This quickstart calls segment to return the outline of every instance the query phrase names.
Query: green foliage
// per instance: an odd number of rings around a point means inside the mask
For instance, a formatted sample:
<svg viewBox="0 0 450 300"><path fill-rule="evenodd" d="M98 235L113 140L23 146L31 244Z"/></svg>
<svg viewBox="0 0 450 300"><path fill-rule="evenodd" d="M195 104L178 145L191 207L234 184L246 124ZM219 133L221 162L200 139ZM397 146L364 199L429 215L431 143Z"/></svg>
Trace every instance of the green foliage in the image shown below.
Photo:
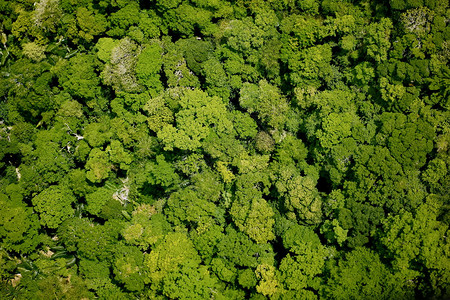
<svg viewBox="0 0 450 300"><path fill-rule="evenodd" d="M317 235L312 230L307 227L298 225L294 223L283 233L282 238L284 247L290 251L281 261L279 269L281 273L281 281L284 285L288 293L304 294L304 297L314 297L308 294L308 288L317 291L320 286L319 277L321 274L327 258L328 258L332 252L322 245Z"/></svg>
<svg viewBox="0 0 450 300"><path fill-rule="evenodd" d="M188 261L180 267L177 271L169 273L167 277L164 278L162 292L164 296L174 299L204 299L214 297L221 299L220 286L217 279L211 276L206 266L199 266L195 263L191 261Z"/></svg>
<svg viewBox="0 0 450 300"><path fill-rule="evenodd" d="M391 20L387 18L382 18L379 23L373 23L368 26L367 31L367 35L365 36L366 42L369 46L367 46L366 50L368 56L374 59L378 63L387 59L387 50L390 46L389 38L391 30L393 26Z"/></svg>
<svg viewBox="0 0 450 300"><path fill-rule="evenodd" d="M94 48L98 50L97 55L98 58L105 63L110 62L112 51L117 45L118 41L111 38L100 38Z"/></svg>
<svg viewBox="0 0 450 300"><path fill-rule="evenodd" d="M136 65L136 75L139 81L147 87L155 89L156 92L162 89L162 87L159 78L159 72L161 68L162 64L162 60L161 55L162 49L157 43L146 46L139 55Z"/></svg>
<svg viewBox="0 0 450 300"><path fill-rule="evenodd" d="M37 44L33 42L29 42L31 43L25 43L23 46L23 53L26 57L31 59L34 61L38 62L45 58L46 57L44 51L45 53L46 48L45 46Z"/></svg>
<svg viewBox="0 0 450 300"><path fill-rule="evenodd" d="M274 259L274 252L272 247L269 243L261 244L256 244L250 240L248 236L241 232L237 231L231 227L227 227L225 236L222 236L216 245L217 251L217 255L236 266L256 268L257 266L262 264L273 265Z"/></svg>
<svg viewBox="0 0 450 300"><path fill-rule="evenodd" d="M90 213L98 216L101 211L103 207L112 197L112 193L109 189L105 188L101 188L99 189L98 189L94 192L86 195L86 201L87 203L86 210Z"/></svg>
<svg viewBox="0 0 450 300"><path fill-rule="evenodd" d="M302 176L296 173L294 170L286 168L276 175L279 179L274 183L280 195L283 195L284 201L284 205L287 211L288 218L296 220L303 223L312 224L317 224L321 221L322 215L322 203L316 185L315 179L311 176Z"/></svg>
<svg viewBox="0 0 450 300"><path fill-rule="evenodd" d="M59 238L69 252L76 252L78 256L92 260L111 261L113 257L113 252L115 248L118 236L123 226L120 222L114 221L107 222L103 225L95 225L86 219L84 218L70 218L60 225L57 232Z"/></svg>
<svg viewBox="0 0 450 300"><path fill-rule="evenodd" d="M448 227L450 220L449 208L450 90L448 1L428 0L351 1L347 0L265 0L235 1L213 0L77 0L0 0L0 235L0 299L450 299Z"/></svg>
<svg viewBox="0 0 450 300"><path fill-rule="evenodd" d="M323 296L338 299L346 299L350 298L359 299L390 299L393 297L404 298L408 298L413 296L411 289L407 287L407 282L398 282L397 276L391 273L389 269L381 262L379 256L372 251L366 248L358 248L348 253L345 257L338 260L337 264L329 265L330 278L327 285L323 286Z"/></svg>
<svg viewBox="0 0 450 300"><path fill-rule="evenodd" d="M101 150L97 148L95 148L89 153L89 157L86 163L86 169L88 170L86 174L86 178L92 182L96 183L100 182L109 177L111 169L111 163L106 152Z"/></svg>
<svg viewBox="0 0 450 300"><path fill-rule="evenodd" d="M20 199L10 199L6 194L0 194L0 203L1 207L0 222L2 226L0 230L0 236L2 240L1 245L2 248L8 251L13 251L25 254L34 250L40 242L38 231L39 225L39 220L35 213L34 215L31 208L26 206Z"/></svg>
<svg viewBox="0 0 450 300"><path fill-rule="evenodd" d="M406 169L411 167L416 168L422 167L426 162L426 156L433 148L432 143L430 139L434 136L433 128L423 120L417 119L413 115L409 115L408 118L404 115L384 113L381 117L383 121L383 125L378 139L385 139L393 157ZM387 139L385 135L391 135Z"/></svg>
<svg viewBox="0 0 450 300"><path fill-rule="evenodd" d="M259 86L245 82L240 91L240 105L250 113L256 112L262 121L272 127L278 129L282 129L284 124L286 121L286 114L289 108L286 99L282 96L277 88L266 81L264 80L259 82Z"/></svg>
<svg viewBox="0 0 450 300"><path fill-rule="evenodd" d="M159 185L165 188L169 187L175 184L180 180L172 165L165 160L163 155L157 155L155 163L149 163L147 167L149 174L148 178L148 182L153 185Z"/></svg>
<svg viewBox="0 0 450 300"><path fill-rule="evenodd" d="M281 59L288 64L290 71L291 71L289 75L290 81L293 86L305 87L310 86L317 88L321 85L322 81L331 71L330 63L332 58L332 50L329 44L313 46L305 49L300 52L295 52L293 53L289 50L282 54Z"/></svg>
<svg viewBox="0 0 450 300"><path fill-rule="evenodd" d="M124 228L122 234L127 243L138 246L143 250L147 250L152 245L156 244L163 239L165 235L171 231L171 227L163 214L157 213L154 207L146 204L142 204L136 208L131 219L131 223Z"/></svg>
<svg viewBox="0 0 450 300"><path fill-rule="evenodd" d="M126 170L129 169L130 165L131 164L133 160L133 156L129 152L125 150L122 143L116 140L112 140L110 144L105 150L109 155L110 161L118 165L119 165L120 169Z"/></svg>
<svg viewBox="0 0 450 300"><path fill-rule="evenodd" d="M448 269L450 265L448 257L449 245L445 238L448 231L448 226L436 219L441 204L430 196L425 203L418 207L414 214L405 211L402 215L390 216L383 222L386 234L381 240L383 244L388 249L388 257L392 259L392 263L394 270L398 271L406 280L414 280L421 275L414 262L421 262L422 267L426 268L431 275L426 280L430 281L430 290L426 290L422 291L424 298L430 293L444 297L449 295L448 285L449 285Z"/></svg>
<svg viewBox="0 0 450 300"><path fill-rule="evenodd" d="M58 227L63 221L73 216L74 212L71 206L76 200L71 191L64 187L60 186L51 186L44 190L32 199L32 204L34 205L34 209L38 212L41 225L50 228L54 229Z"/></svg>
<svg viewBox="0 0 450 300"><path fill-rule="evenodd" d="M78 7L76 14L77 22L80 29L78 33L79 36L84 39L88 42L91 42L95 36L99 35L105 31L108 25L106 18L91 7L88 8L84 7Z"/></svg>
<svg viewBox="0 0 450 300"><path fill-rule="evenodd" d="M265 200L261 198L254 198L248 205L242 200L234 202L230 212L236 225L241 230L258 243L264 243L275 238L272 229L274 222L273 216L274 214L271 208Z"/></svg>
<svg viewBox="0 0 450 300"><path fill-rule="evenodd" d="M205 77L206 89L209 95L213 96L217 96L223 99L224 103L228 100L230 96L230 89L227 76L223 67L221 63L216 59L210 59L202 64L203 73Z"/></svg>
<svg viewBox="0 0 450 300"><path fill-rule="evenodd" d="M137 59L141 49L129 38L123 38L117 42L117 44L111 51L111 55L108 63L101 73L101 77L104 83L113 87L115 91L134 92L141 91L142 88L137 81L135 70Z"/></svg>
<svg viewBox="0 0 450 300"><path fill-rule="evenodd" d="M99 76L96 72L98 65L95 56L86 54L87 55L79 55L73 56L69 61L61 60L54 68L54 70L62 87L73 96L75 97L91 99L100 95L100 87L98 86L100 82Z"/></svg>
<svg viewBox="0 0 450 300"><path fill-rule="evenodd" d="M114 251L114 265L113 271L115 275L115 279L124 284L126 289L132 291L141 291L144 287L144 279L141 275L143 265L142 265L144 257L143 253L136 248L131 246L117 245Z"/></svg>
<svg viewBox="0 0 450 300"><path fill-rule="evenodd" d="M125 35L126 29L135 24L139 23L139 4L134 1L130 1L128 4L122 7L117 11L111 14L110 19L112 25L112 29L108 31L108 35L113 36L121 36Z"/></svg>
<svg viewBox="0 0 450 300"><path fill-rule="evenodd" d="M184 233L178 232L172 232L174 233L169 233L164 237L162 241L155 246L150 253L144 255L144 266L146 273L144 281L147 283L151 282L154 287L156 287L161 284L164 286L171 283L164 280L174 271L181 267L184 264L191 264L197 267L201 260L193 246L192 243Z"/></svg>
<svg viewBox="0 0 450 300"><path fill-rule="evenodd" d="M177 148L184 150L194 150L200 147L202 142L208 135L211 129L218 133L224 133L231 132L232 128L232 122L226 118L226 107L218 97L209 97L206 93L199 90L184 90L179 100L180 111L175 114L176 127L170 124L163 127L158 133L158 137L163 141L166 150L171 150Z"/></svg>

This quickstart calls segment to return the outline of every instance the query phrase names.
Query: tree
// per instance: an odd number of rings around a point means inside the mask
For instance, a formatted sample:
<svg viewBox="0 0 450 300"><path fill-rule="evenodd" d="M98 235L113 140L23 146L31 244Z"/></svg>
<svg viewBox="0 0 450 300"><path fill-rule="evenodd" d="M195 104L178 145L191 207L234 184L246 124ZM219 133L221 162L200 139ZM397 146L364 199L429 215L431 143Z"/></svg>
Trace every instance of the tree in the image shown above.
<svg viewBox="0 0 450 300"><path fill-rule="evenodd" d="M424 203L417 208L413 213L407 212L396 215L392 215L383 221L383 226L385 231L380 240L387 250L387 255L391 260L394 270L398 271L404 283L414 281L423 274L422 268L427 269L430 273L419 288L420 292L423 297L433 294L440 297L447 297L450 292L448 288L449 284L448 270L449 266L449 244L446 240L445 237L448 232L448 226L437 219L441 205L433 196L429 196Z"/></svg>
<svg viewBox="0 0 450 300"><path fill-rule="evenodd" d="M40 236L38 232L39 226L39 220L36 214L32 214L32 208L28 207L21 201L21 197L18 199L12 199L4 194L0 194L0 204L2 208L0 216L0 224L2 224L0 231L0 236L2 240L1 245L2 248L8 251L13 251L24 254L29 253L35 249L40 242Z"/></svg>
<svg viewBox="0 0 450 300"><path fill-rule="evenodd" d="M111 14L110 19L111 24L111 28L108 32L108 35L113 36L124 36L127 29L132 25L139 24L139 4L135 1L130 1L125 5L115 12Z"/></svg>
<svg viewBox="0 0 450 300"><path fill-rule="evenodd" d="M99 85L100 81L97 72L99 65L95 55L85 54L83 55L78 55L74 56L68 60L60 60L54 68L54 71L58 78L60 85L75 98L91 100L96 97L99 97L101 93Z"/></svg>
<svg viewBox="0 0 450 300"><path fill-rule="evenodd" d="M280 194L280 196L284 198L284 205L288 218L307 224L318 224L322 218L322 201L316 187L316 179L312 176L300 176L295 169L279 166L280 170L275 175L278 179L274 184Z"/></svg>
<svg viewBox="0 0 450 300"><path fill-rule="evenodd" d="M57 183L65 176L73 165L70 152L66 147L74 142L74 138L66 133L63 124L59 124L49 130L41 130L37 135L34 143L22 144L20 148L23 156L22 164L19 167L21 178L20 183L24 189L39 192L48 185ZM62 149L60 145L64 145Z"/></svg>
<svg viewBox="0 0 450 300"><path fill-rule="evenodd" d="M84 39L88 42L91 42L95 36L97 36L107 30L108 23L104 15L101 14L91 6L87 8L85 7L79 7L76 12L77 22L80 29L78 33L79 36Z"/></svg>
<svg viewBox="0 0 450 300"><path fill-rule="evenodd" d="M202 72L205 78L206 91L212 96L219 96L225 104L230 97L231 91L228 81L228 78L226 74L222 64L218 59L210 58L202 64Z"/></svg>
<svg viewBox="0 0 450 300"><path fill-rule="evenodd" d="M367 44L366 49L367 55L373 59L378 63L387 59L388 57L387 50L391 45L389 40L391 31L393 25L391 20L387 18L382 18L379 23L371 23L367 28L367 33L364 39Z"/></svg>
<svg viewBox="0 0 450 300"><path fill-rule="evenodd" d="M390 271L380 260L379 256L371 250L361 247L349 252L343 257L338 259L337 264L329 264L327 268L330 274L327 284L322 286L321 293L322 297L331 297L337 299L392 299L392 297L401 298L406 298L413 297L413 290L408 287L407 283L399 283L397 276Z"/></svg>
<svg viewBox="0 0 450 300"><path fill-rule="evenodd" d="M426 156L433 148L431 140L434 136L434 130L428 123L421 119L417 119L412 115L406 116L398 114L384 113L381 117L383 124L380 134L378 138L387 144L392 155L403 167L405 171L411 168L419 168L425 165L426 161Z"/></svg>
<svg viewBox="0 0 450 300"><path fill-rule="evenodd" d="M46 58L45 52L46 48L44 45L40 45L34 42L29 42L31 43L25 43L23 46L23 52L25 56L33 60L34 61L38 62Z"/></svg>
<svg viewBox="0 0 450 300"><path fill-rule="evenodd" d="M166 151L174 148L178 148L182 150L194 150L200 147L202 142L208 135L210 130L220 133L224 133L231 132L232 128L232 122L226 118L226 108L222 101L217 97L209 97L206 93L199 90L185 90L180 97L179 102L180 106L180 110L175 116L176 128L172 124L164 126L158 133L158 137L164 142Z"/></svg>
<svg viewBox="0 0 450 300"><path fill-rule="evenodd" d="M293 223L285 220L281 220L286 228L281 236L284 248L290 252L282 259L279 267L280 275L280 281L284 286L285 292L289 295L295 294L310 299L317 299L316 295L320 287L320 279L327 259L333 256L333 251L322 245L318 236L310 228Z"/></svg>
<svg viewBox="0 0 450 300"><path fill-rule="evenodd" d="M109 158L111 162L116 164L119 165L120 169L125 170L129 169L131 164L133 161L133 156L131 153L124 149L122 143L116 140L112 140L110 144L105 150L105 152L109 154Z"/></svg>
<svg viewBox="0 0 450 300"><path fill-rule="evenodd" d="M164 74L167 79L167 86L171 88L179 86L180 87L191 87L198 88L200 87L200 83L199 79L192 70L188 69L187 61L184 56L189 54L183 54L184 49L181 48L180 44L183 45L181 41L175 44L168 40L163 40L164 44L164 49L165 53L163 56L163 66Z"/></svg>
<svg viewBox="0 0 450 300"><path fill-rule="evenodd" d="M114 249L116 248L119 234L123 227L123 222L116 220L107 221L104 225L94 224L85 218L68 218L58 227L57 234L61 242L65 247L68 252L75 252L78 257L85 258L91 260L106 261L110 264L113 259Z"/></svg>
<svg viewBox="0 0 450 300"><path fill-rule="evenodd" d="M358 117L353 113L351 112L341 113L342 114L335 113L331 113L323 119L322 125L322 129L319 129L316 133L319 140L323 148L330 148L334 145L338 144L342 139L351 135L351 130L354 125L358 122Z"/></svg>
<svg viewBox="0 0 450 300"><path fill-rule="evenodd" d="M173 232L167 234L152 250L150 253L144 255L144 263L145 277L144 279L146 283L151 283L154 290L160 290L164 284L171 272L176 272L184 264L191 264L197 268L201 260L190 239L186 235L185 233L179 232Z"/></svg>
<svg viewBox="0 0 450 300"><path fill-rule="evenodd" d="M259 278L259 282L256 288L257 291L265 296L273 296L279 292L280 288L280 284L277 278L278 273L275 267L270 265L262 264L256 268L255 273L258 280Z"/></svg>
<svg viewBox="0 0 450 300"><path fill-rule="evenodd" d="M272 229L273 225L275 222L273 218L274 214L267 201L262 198L246 198L246 201L250 201L249 205L245 205L245 201L241 198L240 200L234 202L230 212L236 225L241 230L258 243L262 243L263 244L275 238Z"/></svg>
<svg viewBox="0 0 450 300"><path fill-rule="evenodd" d="M217 256L225 260L233 266L240 267L241 269L248 268L252 268L253 270L259 265L274 265L274 250L271 244L267 243L263 244L257 244L250 239L247 235L235 229L229 225L225 230L225 235L220 238L216 246L217 250Z"/></svg>
<svg viewBox="0 0 450 300"><path fill-rule="evenodd" d="M9 70L2 79L1 95L9 97L15 101L8 101L6 106L8 111L7 118L12 122L30 122L36 124L39 122L41 113L53 108L55 104L49 84L52 79L52 75L49 71L52 66L44 60L37 63L32 63L29 59L23 58L10 63Z"/></svg>
<svg viewBox="0 0 450 300"><path fill-rule="evenodd" d="M88 179L92 182L100 182L109 177L111 170L111 164L106 153L98 148L95 148L90 152L88 160L86 163L86 167L88 171L86 174L87 179Z"/></svg>
<svg viewBox="0 0 450 300"><path fill-rule="evenodd" d="M130 291L141 291L144 287L144 279L142 275L143 270L143 262L144 256L141 251L135 247L118 244L115 246L114 253L114 258L113 271L115 275L115 279L124 284L126 289Z"/></svg>
<svg viewBox="0 0 450 300"><path fill-rule="evenodd" d="M245 82L242 88L241 87L239 101L240 105L250 113L256 112L261 120L273 128L281 130L286 122L286 114L289 109L287 101L280 93L278 88L270 84L264 80L260 80L259 86Z"/></svg>
<svg viewBox="0 0 450 300"><path fill-rule="evenodd" d="M188 261L180 266L177 270L171 272L165 277L163 281L162 294L173 299L191 299L198 298L196 299L216 298L220 299L222 297L221 292L221 285L219 285L217 278L211 275L207 266L202 265L198 265L192 261Z"/></svg>
<svg viewBox="0 0 450 300"><path fill-rule="evenodd" d="M135 70L137 59L142 49L128 37L118 41L117 46L112 48L109 63L105 65L105 67L101 73L101 77L104 83L113 87L115 91L136 92L142 91L142 87L138 82L136 77Z"/></svg>
<svg viewBox="0 0 450 300"><path fill-rule="evenodd" d="M294 52L288 51L282 53L281 59L288 64L290 71L289 78L290 82L293 86L304 87L310 86L318 88L322 85L322 81L331 71L332 50L330 44L323 44L310 47L303 50Z"/></svg>
<svg viewBox="0 0 450 300"><path fill-rule="evenodd" d="M204 197L190 188L188 188L172 193L167 202L167 207L164 211L170 221L176 225L184 224L188 228L190 224L200 227L210 223L219 222L223 217L224 212L220 209L212 202L208 198Z"/></svg>
<svg viewBox="0 0 450 300"><path fill-rule="evenodd" d="M137 60L136 67L136 75L139 81L144 85L155 90L156 93L160 91L162 87L159 77L159 73L161 69L162 63L162 50L160 45L156 43L146 46L139 55Z"/></svg>
<svg viewBox="0 0 450 300"><path fill-rule="evenodd" d="M119 41L111 38L107 38L103 37L99 38L94 48L98 51L96 55L102 61L106 63L110 62L112 51L118 44Z"/></svg>
<svg viewBox="0 0 450 300"><path fill-rule="evenodd" d="M96 190L92 193L90 193L85 196L87 204L86 209L91 214L99 216L103 208L112 197L112 191L104 187Z"/></svg>
<svg viewBox="0 0 450 300"><path fill-rule="evenodd" d="M134 211L130 223L125 226L122 232L122 235L125 239L127 243L138 246L140 248L145 251L162 240L171 230L171 226L167 221L165 216L161 213L156 211L155 207L147 204L140 204Z"/></svg>
<svg viewBox="0 0 450 300"><path fill-rule="evenodd" d="M74 211L71 205L77 201L69 189L63 186L53 185L44 190L32 199L32 202L35 210L39 213L39 217L41 225L55 230L63 221L74 215Z"/></svg>

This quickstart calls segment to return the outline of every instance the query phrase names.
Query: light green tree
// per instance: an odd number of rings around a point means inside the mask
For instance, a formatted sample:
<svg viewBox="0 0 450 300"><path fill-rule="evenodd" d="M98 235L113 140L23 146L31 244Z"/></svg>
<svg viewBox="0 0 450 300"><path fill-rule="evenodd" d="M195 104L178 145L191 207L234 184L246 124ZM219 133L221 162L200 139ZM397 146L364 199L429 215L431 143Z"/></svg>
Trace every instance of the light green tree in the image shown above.
<svg viewBox="0 0 450 300"><path fill-rule="evenodd" d="M165 126L157 133L159 138L163 141L166 150L171 150L174 148L178 148L182 150L194 150L200 147L202 142L209 134L210 130L220 133L227 133L232 131L232 122L227 119L226 107L218 97L209 97L206 93L199 90L183 90L179 100L180 110L175 115L175 126L170 124Z"/></svg>
<svg viewBox="0 0 450 300"><path fill-rule="evenodd" d="M33 206L35 211L39 213L39 216L41 225L53 229L58 228L59 225L65 220L71 217L75 213L71 205L76 201L76 200L71 191L66 188L61 186L54 185L49 187L40 193L32 199Z"/></svg>

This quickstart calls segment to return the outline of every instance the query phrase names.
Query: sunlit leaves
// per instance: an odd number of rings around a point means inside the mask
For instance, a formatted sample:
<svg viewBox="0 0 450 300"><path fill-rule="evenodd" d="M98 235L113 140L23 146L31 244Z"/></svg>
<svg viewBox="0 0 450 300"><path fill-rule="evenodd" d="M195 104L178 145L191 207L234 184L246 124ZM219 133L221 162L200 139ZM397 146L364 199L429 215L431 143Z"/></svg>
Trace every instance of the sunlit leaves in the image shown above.
<svg viewBox="0 0 450 300"><path fill-rule="evenodd" d="M199 90L185 90L181 96L179 102L181 109L175 116L176 124L176 128L172 125L166 125L158 133L158 137L164 142L166 150L171 150L177 148L184 150L193 150L199 148L202 141L208 136L210 129L219 133L224 132L230 132L232 128L232 123L226 117L226 108L222 101L216 97L209 97L206 93Z"/></svg>
<svg viewBox="0 0 450 300"><path fill-rule="evenodd" d="M63 187L57 186L51 186L43 191L32 199L32 201L34 208L39 214L41 225L51 228L55 229L66 219L67 219L73 215L74 211L71 205L77 200L75 198L69 190Z"/></svg>

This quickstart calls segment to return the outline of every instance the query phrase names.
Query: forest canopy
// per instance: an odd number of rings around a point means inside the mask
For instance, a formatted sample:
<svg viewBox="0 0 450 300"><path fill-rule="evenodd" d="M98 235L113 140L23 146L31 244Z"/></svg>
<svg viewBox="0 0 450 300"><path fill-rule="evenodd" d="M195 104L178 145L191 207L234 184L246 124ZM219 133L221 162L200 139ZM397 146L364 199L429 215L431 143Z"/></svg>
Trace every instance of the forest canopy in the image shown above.
<svg viewBox="0 0 450 300"><path fill-rule="evenodd" d="M420 299L450 299L450 155L450 6L447 1L431 0L0 0L0 299Z"/></svg>

